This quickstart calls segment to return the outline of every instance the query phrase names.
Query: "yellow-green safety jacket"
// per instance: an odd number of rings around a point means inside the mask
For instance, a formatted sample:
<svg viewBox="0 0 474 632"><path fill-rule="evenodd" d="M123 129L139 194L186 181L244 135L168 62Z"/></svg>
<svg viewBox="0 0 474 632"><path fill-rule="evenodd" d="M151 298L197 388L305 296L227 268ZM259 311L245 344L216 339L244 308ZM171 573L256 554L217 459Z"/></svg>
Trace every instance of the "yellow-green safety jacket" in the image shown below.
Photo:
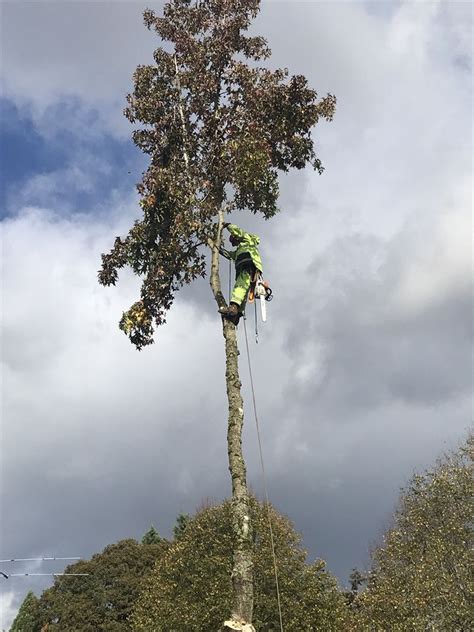
<svg viewBox="0 0 474 632"><path fill-rule="evenodd" d="M253 264L258 271L262 272L263 268L258 246L260 242L260 238L254 234L246 232L234 224L229 224L227 228L232 235L241 240L235 251L229 251L223 248L219 250L224 257L235 261L236 272L237 276L241 270L249 266L249 264Z"/></svg>

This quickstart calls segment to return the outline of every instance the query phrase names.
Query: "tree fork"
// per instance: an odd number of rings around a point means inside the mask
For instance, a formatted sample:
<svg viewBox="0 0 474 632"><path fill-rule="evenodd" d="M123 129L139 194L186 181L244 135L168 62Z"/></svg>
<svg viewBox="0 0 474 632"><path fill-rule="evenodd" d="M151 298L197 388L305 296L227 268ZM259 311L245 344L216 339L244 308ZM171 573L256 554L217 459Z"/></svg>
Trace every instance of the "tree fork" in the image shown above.
<svg viewBox="0 0 474 632"><path fill-rule="evenodd" d="M233 600L231 620L224 623L223 630L244 630L248 632L255 631L252 625L253 605L253 590L252 527L250 517L245 463L242 451L242 432L244 416L238 362L239 352L235 325L223 317L223 334L225 341L226 365L226 385L228 401L228 430L227 434L229 467L232 483L232 522L235 539L232 576ZM221 242L223 222L223 211L220 209L216 241L209 244L212 250L210 283L218 308L226 305L221 289L219 270L219 246Z"/></svg>

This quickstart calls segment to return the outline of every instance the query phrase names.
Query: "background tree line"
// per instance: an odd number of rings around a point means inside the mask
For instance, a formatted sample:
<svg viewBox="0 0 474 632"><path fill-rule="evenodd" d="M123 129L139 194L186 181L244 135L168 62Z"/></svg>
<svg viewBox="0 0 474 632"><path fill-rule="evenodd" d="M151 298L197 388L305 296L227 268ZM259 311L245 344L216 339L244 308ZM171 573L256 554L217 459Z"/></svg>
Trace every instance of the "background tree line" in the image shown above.
<svg viewBox="0 0 474 632"><path fill-rule="evenodd" d="M472 629L474 585L472 567L472 515L474 439L471 435L458 450L445 456L432 469L414 476L402 491L392 525L373 552L370 569L366 572L354 571L351 576L351 590L342 590L321 559L309 563L300 538L289 519L270 507L277 555L284 627L288 631L389 631L422 630L467 632ZM230 502L226 501L218 505L201 507L193 517L182 515L178 517L172 540L163 539L152 526L139 543L131 538L110 545L87 561L81 561L68 567L69 572L91 573L88 577L57 577L53 585L38 598L31 592L27 595L11 628L11 632L165 632L191 630L200 631L218 629L222 612L232 599L231 579L233 536ZM254 623L257 630L269 632L280 630L266 508L252 497L255 602Z"/></svg>

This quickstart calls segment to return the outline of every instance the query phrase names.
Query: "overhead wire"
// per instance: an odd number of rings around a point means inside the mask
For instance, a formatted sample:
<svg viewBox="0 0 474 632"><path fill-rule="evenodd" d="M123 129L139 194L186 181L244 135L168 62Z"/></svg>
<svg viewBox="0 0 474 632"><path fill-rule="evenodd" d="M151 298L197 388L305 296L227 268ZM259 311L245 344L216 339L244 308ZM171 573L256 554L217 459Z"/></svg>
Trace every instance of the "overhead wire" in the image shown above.
<svg viewBox="0 0 474 632"><path fill-rule="evenodd" d="M61 576L89 576L89 573L23 573L7 574L0 571L0 574L6 579L13 577L27 577L34 576L32 577L43 576L52 576L56 577Z"/></svg>
<svg viewBox="0 0 474 632"><path fill-rule="evenodd" d="M39 561L72 560L81 560L81 557L40 557L38 558L22 558L0 559L0 563L21 562Z"/></svg>
<svg viewBox="0 0 474 632"><path fill-rule="evenodd" d="M38 558L17 558L1 559L0 563L34 562L57 561L73 561L81 560L81 557L40 557ZM90 573L67 573L63 572L53 573L6 573L0 570L0 574L4 579L8 579L12 577L46 576L88 576Z"/></svg>

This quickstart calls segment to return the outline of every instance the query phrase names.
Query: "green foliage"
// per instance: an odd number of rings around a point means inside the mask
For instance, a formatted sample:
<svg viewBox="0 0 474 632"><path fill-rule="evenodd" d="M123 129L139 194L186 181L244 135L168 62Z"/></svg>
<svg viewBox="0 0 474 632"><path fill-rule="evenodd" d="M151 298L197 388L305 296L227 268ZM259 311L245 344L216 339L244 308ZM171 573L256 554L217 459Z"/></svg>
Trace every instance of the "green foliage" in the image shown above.
<svg viewBox="0 0 474 632"><path fill-rule="evenodd" d="M10 632L36 632L37 627L36 626L38 617L39 601L31 590L26 596L10 629Z"/></svg>
<svg viewBox="0 0 474 632"><path fill-rule="evenodd" d="M181 537L184 533L190 518L189 514L181 514L177 516L176 524L173 529L173 533L175 538Z"/></svg>
<svg viewBox="0 0 474 632"><path fill-rule="evenodd" d="M158 532L154 527L153 525L152 525L149 530L145 533L141 540L141 543L145 545L154 544L158 544L162 542L162 538L160 536Z"/></svg>
<svg viewBox="0 0 474 632"><path fill-rule="evenodd" d="M35 627L31 628L31 632L41 632L44 625L48 624L48 632L127 632L131 629L128 619L144 579L166 548L166 544L149 544L145 546L129 538L106 547L102 553L94 555L90 561L81 561L68 567L67 572L90 573L88 577L57 577L53 587L43 592L38 604Z"/></svg>
<svg viewBox="0 0 474 632"><path fill-rule="evenodd" d="M418 630L451 631L466 631L472 629L472 615L474 611L474 583L472 559L472 501L474 492L473 475L474 438L470 437L465 445L457 452L440 461L435 469L414 477L408 487L403 491L393 527L386 533L382 545L375 551L367 589L360 594L354 603L357 609L357 630L392 631Z"/></svg>
<svg viewBox="0 0 474 632"><path fill-rule="evenodd" d="M348 604L352 606L362 586L366 583L367 579L357 568L354 568L349 576L350 590L344 592L344 594Z"/></svg>
<svg viewBox="0 0 474 632"><path fill-rule="evenodd" d="M356 568L354 568L349 578L350 579L351 591L353 593L357 593L362 585L366 580L365 576Z"/></svg>
<svg viewBox="0 0 474 632"><path fill-rule="evenodd" d="M221 505L205 508L187 520L186 529L170 546L157 563L145 584L132 617L133 631L138 632L168 632L176 630L218 630L222 622L222 613L230 610L232 602L231 572L234 540L230 502L225 502ZM287 631L301 632L315 630L336 631L345 629L346 606L336 582L325 569L322 560L310 565L305 563L306 553L300 548L300 540L289 520L283 517L270 507L278 568L284 626ZM267 510L253 498L251 504L251 517L254 533L254 583L255 599L253 623L258 630L279 631L278 609L267 514Z"/></svg>
<svg viewBox="0 0 474 632"><path fill-rule="evenodd" d="M272 71L255 64L271 55L264 38L244 35L261 6L259 0L216 0L192 3L181 0L173 0L165 5L162 18L149 9L144 12L145 25L170 45L168 49L158 48L154 54L154 64L138 66L134 75L134 91L129 96L125 113L130 122L142 124L133 134L134 143L150 156L150 164L138 188L143 217L134 224L124 239L117 237L110 253L103 254L99 280L104 285L114 285L118 279L118 270L127 265L142 278L141 297L122 317L119 325L138 349L153 342L154 327L164 323L176 291L206 272L204 247L215 234L215 221L221 207L228 211L246 209L270 219L277 211L278 172L311 165L321 173L322 163L315 153L311 130L320 118L331 120L335 110L335 96L329 95L320 101L303 76L289 77L286 68Z"/></svg>

